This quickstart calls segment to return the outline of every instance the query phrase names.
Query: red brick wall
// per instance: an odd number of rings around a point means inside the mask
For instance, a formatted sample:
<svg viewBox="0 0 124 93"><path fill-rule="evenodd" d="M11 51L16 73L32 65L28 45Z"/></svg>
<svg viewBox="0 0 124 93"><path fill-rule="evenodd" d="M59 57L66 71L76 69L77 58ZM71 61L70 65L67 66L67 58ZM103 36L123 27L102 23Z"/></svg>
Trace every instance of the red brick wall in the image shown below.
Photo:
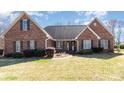
<svg viewBox="0 0 124 93"><path fill-rule="evenodd" d="M47 41L47 47L55 47L55 41L54 41L50 39L48 40Z"/></svg>
<svg viewBox="0 0 124 93"><path fill-rule="evenodd" d="M89 26L93 31L94 29L94 32L98 34L101 38L102 41L102 39L105 40L109 40L110 42L110 48L107 50L104 51L113 51L114 45L114 39L112 35L96 20L94 20ZM90 29L86 29L79 37L78 39L79 41L79 46L81 50L81 40L83 40L88 39L93 40L93 47L99 47L99 42L95 35L90 31L88 30ZM94 22L96 25L97 26L94 26Z"/></svg>
<svg viewBox="0 0 124 93"><path fill-rule="evenodd" d="M45 44L46 34L42 31L40 31L42 30L38 27L30 20L30 31L20 31L20 19L5 35L5 40L4 38L5 44L5 54L12 53L14 49L13 48L13 41L14 41L18 40L23 41L23 50L27 49L27 41L31 40L35 40L37 43L37 48L39 49L43 48L41 49L45 48ZM25 15L23 15L21 19L28 19L28 17L25 13Z"/></svg>
<svg viewBox="0 0 124 93"><path fill-rule="evenodd" d="M102 39L109 40L110 42L110 47L109 51L113 51L114 47L114 36L113 38L112 34L111 34L99 23L96 19L90 24L90 28L94 30L101 38ZM94 22L96 25L97 26L94 26Z"/></svg>
<svg viewBox="0 0 124 93"><path fill-rule="evenodd" d="M100 23L96 20L95 20L88 26L97 33L101 38L102 39L112 39L113 37ZM94 23L96 23L96 26L94 26Z"/></svg>
<svg viewBox="0 0 124 93"><path fill-rule="evenodd" d="M98 47L98 40L96 36L88 29L87 29L78 37L79 45L79 49L81 49L81 41L84 40L93 40L94 44L93 42L93 47Z"/></svg>

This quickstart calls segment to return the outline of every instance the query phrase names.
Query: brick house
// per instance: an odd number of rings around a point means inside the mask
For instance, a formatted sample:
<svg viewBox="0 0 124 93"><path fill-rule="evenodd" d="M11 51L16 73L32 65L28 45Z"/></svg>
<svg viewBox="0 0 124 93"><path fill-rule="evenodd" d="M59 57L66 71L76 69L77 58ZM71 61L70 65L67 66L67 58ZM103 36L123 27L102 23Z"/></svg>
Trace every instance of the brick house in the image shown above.
<svg viewBox="0 0 124 93"><path fill-rule="evenodd" d="M68 25L52 26L48 26L44 28L44 29L37 24L27 13L23 12L20 15L10 26L4 33L4 54L7 54L15 52L22 52L23 50L30 49L45 49L49 47L54 47L55 49L59 49L67 51L77 51L90 49L93 47L100 47L104 48L104 51L111 51L112 53L113 49L114 39L112 35L107 29L100 21L99 19L95 18L90 24L86 25Z"/></svg>

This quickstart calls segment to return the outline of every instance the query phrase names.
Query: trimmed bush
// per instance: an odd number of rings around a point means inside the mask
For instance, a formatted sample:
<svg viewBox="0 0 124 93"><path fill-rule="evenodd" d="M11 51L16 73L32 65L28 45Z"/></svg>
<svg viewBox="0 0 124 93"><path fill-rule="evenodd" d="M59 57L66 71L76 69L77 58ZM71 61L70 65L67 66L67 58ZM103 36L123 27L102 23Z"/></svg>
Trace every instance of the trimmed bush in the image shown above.
<svg viewBox="0 0 124 93"><path fill-rule="evenodd" d="M12 57L12 53L10 53L5 55L3 56L5 57Z"/></svg>
<svg viewBox="0 0 124 93"><path fill-rule="evenodd" d="M6 54L5 57L11 57L16 58L20 58L24 57L22 53L8 53L10 54Z"/></svg>
<svg viewBox="0 0 124 93"><path fill-rule="evenodd" d="M103 52L103 48L92 48L92 50L94 53L98 53Z"/></svg>
<svg viewBox="0 0 124 93"><path fill-rule="evenodd" d="M25 50L24 49L23 53L25 57L34 57L35 55L35 50L29 49Z"/></svg>
<svg viewBox="0 0 124 93"><path fill-rule="evenodd" d="M85 55L88 54L92 54L94 52L91 50L82 50L80 51L76 54L81 54Z"/></svg>
<svg viewBox="0 0 124 93"><path fill-rule="evenodd" d="M0 55L4 54L3 53L3 49L0 49Z"/></svg>
<svg viewBox="0 0 124 93"><path fill-rule="evenodd" d="M22 53L12 53L12 57L15 58L20 58L24 57Z"/></svg>
<svg viewBox="0 0 124 93"><path fill-rule="evenodd" d="M47 57L52 58L54 56L55 50L56 49L50 48L46 49L46 51Z"/></svg>
<svg viewBox="0 0 124 93"><path fill-rule="evenodd" d="M121 44L120 47L120 49L124 49L124 44Z"/></svg>
<svg viewBox="0 0 124 93"><path fill-rule="evenodd" d="M120 48L120 45L114 45L114 48Z"/></svg>
<svg viewBox="0 0 124 93"><path fill-rule="evenodd" d="M45 50L41 50L43 49L39 50L35 50L34 52L34 56L37 57L42 57L46 55L46 54Z"/></svg>

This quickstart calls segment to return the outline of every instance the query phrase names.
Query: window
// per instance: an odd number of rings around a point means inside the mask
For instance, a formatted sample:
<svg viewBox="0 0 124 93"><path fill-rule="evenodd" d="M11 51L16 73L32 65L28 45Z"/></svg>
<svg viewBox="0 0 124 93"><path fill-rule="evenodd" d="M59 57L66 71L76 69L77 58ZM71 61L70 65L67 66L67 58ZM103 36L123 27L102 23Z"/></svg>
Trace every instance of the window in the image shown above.
<svg viewBox="0 0 124 93"><path fill-rule="evenodd" d="M22 29L23 31L27 31L28 29L28 21L29 20L26 19L22 20Z"/></svg>
<svg viewBox="0 0 124 93"><path fill-rule="evenodd" d="M35 41L34 40L30 40L30 49L35 49Z"/></svg>
<svg viewBox="0 0 124 93"><path fill-rule="evenodd" d="M21 52L21 48L20 41L16 41L16 52Z"/></svg>
<svg viewBox="0 0 124 93"><path fill-rule="evenodd" d="M83 40L83 49L91 49L91 40Z"/></svg>
<svg viewBox="0 0 124 93"><path fill-rule="evenodd" d="M69 50L69 42L67 42L67 50Z"/></svg>
<svg viewBox="0 0 124 93"><path fill-rule="evenodd" d="M63 46L63 42L61 41L56 41L56 48L61 49Z"/></svg>
<svg viewBox="0 0 124 93"><path fill-rule="evenodd" d="M108 40L101 40L100 46L102 47L100 48L108 49Z"/></svg>

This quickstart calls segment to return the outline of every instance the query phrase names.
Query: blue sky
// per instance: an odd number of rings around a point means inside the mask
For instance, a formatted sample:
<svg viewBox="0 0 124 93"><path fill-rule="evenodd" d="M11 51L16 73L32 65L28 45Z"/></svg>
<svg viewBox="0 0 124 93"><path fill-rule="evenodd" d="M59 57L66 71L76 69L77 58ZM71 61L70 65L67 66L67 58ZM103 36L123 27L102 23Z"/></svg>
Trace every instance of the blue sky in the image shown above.
<svg viewBox="0 0 124 93"><path fill-rule="evenodd" d="M124 12L122 11L118 12L120 11L115 12L117 11L112 11L114 12L110 11L111 12L101 11L102 12L98 11L99 12L95 11L77 11L79 12L75 11L60 11L62 12L58 11L40 12L39 11L37 12L29 11L31 12L26 12L43 27L50 25L63 24L63 25L70 24L86 24L90 21L91 21L93 17L97 17L106 24L106 22L112 19L124 20ZM21 12L0 12L0 25L7 25L11 23L19 14Z"/></svg>
<svg viewBox="0 0 124 93"><path fill-rule="evenodd" d="M27 12L35 21L39 23L40 26L44 27L50 25L76 25L81 24L79 25L87 24L95 17L97 17L106 25L107 22L112 19L115 19L124 21L124 12L122 11L116 11L118 12L114 11L42 11L44 12L36 11L27 11ZM0 12L0 27L2 30L3 31L12 23L17 16L19 16L19 13L21 12L13 12L9 11L11 12ZM124 32L121 37L122 40L120 41L124 41L124 37L123 39L124 34Z"/></svg>

